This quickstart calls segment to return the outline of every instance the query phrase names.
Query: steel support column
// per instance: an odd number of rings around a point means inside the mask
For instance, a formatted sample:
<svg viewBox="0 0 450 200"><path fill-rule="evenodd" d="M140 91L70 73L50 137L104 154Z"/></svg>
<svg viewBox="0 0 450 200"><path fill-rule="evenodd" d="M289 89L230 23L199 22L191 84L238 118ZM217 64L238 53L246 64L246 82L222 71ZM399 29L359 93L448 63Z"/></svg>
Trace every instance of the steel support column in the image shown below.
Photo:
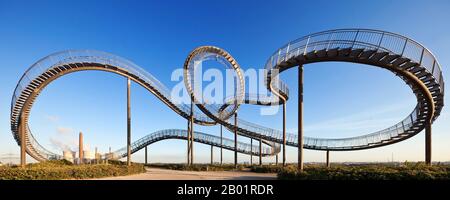
<svg viewBox="0 0 450 200"><path fill-rule="evenodd" d="M130 166L131 164L131 111L130 107L131 101L130 103L131 93L131 81L129 77L127 80L127 165Z"/></svg>
<svg viewBox="0 0 450 200"><path fill-rule="evenodd" d="M190 130L191 138L190 147L190 151L191 155L190 156L190 161L192 165L194 162L194 132L193 127L194 129L193 119L194 121L193 112L193 103L191 103L191 107L190 120Z"/></svg>
<svg viewBox="0 0 450 200"><path fill-rule="evenodd" d="M191 148L190 144L191 140L190 142L191 138L190 129L190 120L187 120L187 165L190 165L191 161L190 163L190 153L191 149L189 148Z"/></svg>
<svg viewBox="0 0 450 200"><path fill-rule="evenodd" d="M251 152L250 157L250 165L253 165L253 138L250 138L251 140L250 144L251 148L250 147Z"/></svg>
<svg viewBox="0 0 450 200"><path fill-rule="evenodd" d="M220 163L222 166L223 162L223 134L222 125L220 125L220 134L221 140L220 155Z"/></svg>
<svg viewBox="0 0 450 200"><path fill-rule="evenodd" d="M328 149L326 152L326 167L329 168L330 166L330 162L329 158L330 154L328 153L330 153Z"/></svg>
<svg viewBox="0 0 450 200"><path fill-rule="evenodd" d="M147 145L145 148L145 163L147 166L148 162L148 156Z"/></svg>
<svg viewBox="0 0 450 200"><path fill-rule="evenodd" d="M211 145L211 165L213 165L213 145Z"/></svg>
<svg viewBox="0 0 450 200"><path fill-rule="evenodd" d="M130 108L131 88L131 81L129 77L127 80L127 165L130 166L131 164L131 112Z"/></svg>
<svg viewBox="0 0 450 200"><path fill-rule="evenodd" d="M262 138L260 138L259 141L259 164L261 167L262 163Z"/></svg>
<svg viewBox="0 0 450 200"><path fill-rule="evenodd" d="M238 158L237 157L237 111L234 116L234 127L235 125L234 132L234 164L237 169Z"/></svg>
<svg viewBox="0 0 450 200"><path fill-rule="evenodd" d="M286 166L286 102L287 101L283 100L283 159L282 157L283 161L283 166ZM276 162L278 165L278 153L276 159L277 162Z"/></svg>
<svg viewBox="0 0 450 200"><path fill-rule="evenodd" d="M299 171L303 171L303 65L298 66L298 83L299 87L298 92L298 119L298 169Z"/></svg>
<svg viewBox="0 0 450 200"><path fill-rule="evenodd" d="M21 163L20 163L22 168L25 168L26 164L26 133L25 124L23 119L23 114L22 114L19 120L20 125L19 126L20 139L21 143L20 148L20 155Z"/></svg>
<svg viewBox="0 0 450 200"><path fill-rule="evenodd" d="M278 154L276 154L275 159L275 164L278 165ZM283 165L284 167L284 164Z"/></svg>
<svg viewBox="0 0 450 200"><path fill-rule="evenodd" d="M432 139L432 123L430 122L428 122L425 129L425 161L427 165L431 165L432 163L432 143L431 145Z"/></svg>

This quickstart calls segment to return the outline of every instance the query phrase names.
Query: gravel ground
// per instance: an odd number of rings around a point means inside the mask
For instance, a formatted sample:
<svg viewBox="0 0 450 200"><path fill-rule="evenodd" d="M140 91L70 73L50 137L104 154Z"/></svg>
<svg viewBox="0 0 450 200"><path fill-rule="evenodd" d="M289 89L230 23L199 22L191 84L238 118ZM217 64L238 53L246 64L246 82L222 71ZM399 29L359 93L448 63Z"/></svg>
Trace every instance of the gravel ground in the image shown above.
<svg viewBox="0 0 450 200"><path fill-rule="evenodd" d="M276 180L276 173L257 173L253 172L231 171L185 171L173 170L154 168L146 168L147 172L140 174L127 176L111 177L96 179L99 180Z"/></svg>

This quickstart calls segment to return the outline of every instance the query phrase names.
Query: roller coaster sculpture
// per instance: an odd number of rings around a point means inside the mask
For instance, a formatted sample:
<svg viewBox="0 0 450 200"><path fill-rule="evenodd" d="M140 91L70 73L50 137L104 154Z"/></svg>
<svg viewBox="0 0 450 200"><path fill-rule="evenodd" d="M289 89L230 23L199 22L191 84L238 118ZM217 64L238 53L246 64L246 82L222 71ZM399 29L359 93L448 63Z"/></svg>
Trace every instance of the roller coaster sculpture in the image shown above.
<svg viewBox="0 0 450 200"><path fill-rule="evenodd" d="M89 50L72 50L55 53L43 58L31 66L23 75L17 85L11 101L11 130L16 141L28 155L39 161L62 158L61 156L50 151L38 143L31 131L28 122L31 107L42 90L55 79L70 73L88 70L95 70L115 73L130 79L145 88L180 116L190 121L188 130L170 129L154 132L132 143L131 149L133 153L155 142L167 139L183 139L211 145L251 155L272 156L281 152L280 143L299 148L300 141L306 149L330 151L347 151L374 148L392 144L410 138L425 129L427 137L427 161L431 162L431 136L431 125L439 116L444 104L444 82L441 67L433 54L427 49L416 41L394 33L384 31L364 29L338 29L311 34L292 41L275 51L265 64L266 76L265 86L273 94L273 98L245 93L245 82L238 63L228 52L214 46L204 46L197 48L190 53L184 65L184 81L193 103L189 104L177 104L171 100L169 89L153 76L129 60L104 52ZM245 121L236 117L239 105L245 103L263 105L284 104L289 98L289 88L278 77L278 72L312 63L328 61L359 63L382 68L390 71L403 80L411 88L417 99L417 104L410 114L401 121L383 130L355 137L335 139L308 137L299 138L297 133L289 133ZM221 107L211 105L198 101L192 89L194 62L214 58L220 60L235 71L239 79L237 86L239 90L235 97ZM232 140L200 132L189 133L194 124L210 126L219 124L229 130L235 132L239 135L263 141L266 147L262 148L239 142L235 148ZM127 156L126 148L121 148L114 153L119 158ZM191 108L195 104L199 110Z"/></svg>

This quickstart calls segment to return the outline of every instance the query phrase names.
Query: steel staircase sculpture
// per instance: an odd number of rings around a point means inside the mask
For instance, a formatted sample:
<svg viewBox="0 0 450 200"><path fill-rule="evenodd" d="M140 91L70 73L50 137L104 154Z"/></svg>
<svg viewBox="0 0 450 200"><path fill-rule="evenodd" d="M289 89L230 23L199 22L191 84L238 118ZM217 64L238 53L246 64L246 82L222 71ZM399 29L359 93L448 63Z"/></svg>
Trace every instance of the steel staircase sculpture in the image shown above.
<svg viewBox="0 0 450 200"><path fill-rule="evenodd" d="M157 131L146 136L136 141L131 144L131 152L134 153L140 150L153 143L164 140L169 139L180 139L187 140L187 130L183 129L164 129L166 130ZM221 138L217 136L195 131L194 137L194 141L200 143L211 145L218 147L222 147L229 150L234 151L234 140L226 138L221 139ZM237 149L239 153L247 154L251 154L257 156L259 155L259 146L252 145L242 142L238 142ZM123 158L127 156L127 149L128 148L124 147L112 153L109 157L109 159L118 159ZM262 156L268 156L272 155L272 148L264 147L261 152Z"/></svg>
<svg viewBox="0 0 450 200"><path fill-rule="evenodd" d="M431 52L420 44L406 37L389 32L365 29L341 29L312 34L293 41L279 49L268 59L265 68L268 72L266 86L276 96L288 100L289 96L289 90L286 84L279 80L278 74L292 67L316 62L335 61L359 63L380 67L391 71L405 81L412 89L417 98L418 103L410 115L400 122L388 128L372 133L355 137L335 139L304 137L304 148L318 150L345 151L373 148L395 143L413 136L423 130L426 123L436 120L442 110L444 93L444 82L441 67ZM108 53L89 50L70 50L50 55L33 64L24 74L17 85L12 98L11 107L11 130L18 144L22 146L19 132L22 127L26 134L26 152L38 161L61 157L47 150L37 142L28 126L28 119L34 100L45 87L54 80L66 74L86 70L97 70L115 73L129 78L148 90L183 118L189 119L190 113L190 105L184 104L176 104L171 101L169 89L149 73L130 61ZM194 123L209 126L219 123L231 131L237 128L238 134L257 139L262 138L271 148L263 153L267 156L278 154L283 135L281 131L238 119L238 127L234 127L234 117L219 122L199 110L194 110ZM185 131L170 129L151 134L133 143L133 153L147 145L164 138L170 138L185 139ZM269 102L278 104L282 103L278 98L262 99L256 94L246 94L243 102L261 105ZM193 138L198 142L219 146L214 136L196 132L198 137ZM296 133L288 133L287 138L287 146L297 146L298 139ZM255 154L256 151L249 151L247 146L240 142L239 152Z"/></svg>
<svg viewBox="0 0 450 200"><path fill-rule="evenodd" d="M439 115L444 104L444 82L441 67L432 53L418 42L400 35L384 31L365 29L339 29L312 34L292 41L276 51L268 60L265 67L268 71L277 70L281 72L294 66L318 62L335 61L359 63L380 67L391 71L405 81L412 89L417 98L418 103L410 115L400 122L388 128L369 134L356 137L337 139L323 139L304 137L305 148L324 150L355 150L378 147L398 142L418 134L424 127L426 123L434 121ZM268 74L268 89L275 90L279 84L280 96L288 96L288 90L284 83L271 84L272 75ZM297 139L295 134L289 134L287 142L291 145L295 145Z"/></svg>

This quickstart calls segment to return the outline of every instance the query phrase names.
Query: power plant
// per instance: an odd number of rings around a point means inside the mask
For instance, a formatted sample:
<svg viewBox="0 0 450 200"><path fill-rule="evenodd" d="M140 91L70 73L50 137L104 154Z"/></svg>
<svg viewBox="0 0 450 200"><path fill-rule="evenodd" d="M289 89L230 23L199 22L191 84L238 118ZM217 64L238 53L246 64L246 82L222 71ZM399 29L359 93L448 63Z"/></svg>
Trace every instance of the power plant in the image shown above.
<svg viewBox="0 0 450 200"><path fill-rule="evenodd" d="M63 150L63 159L64 159L73 163L75 162L76 156L76 152L74 151L69 150L65 150L64 152Z"/></svg>
<svg viewBox="0 0 450 200"><path fill-rule="evenodd" d="M100 160L102 156L101 155L97 150L97 148L95 148L95 152L90 151L88 150L84 150L83 137L83 133L81 132L80 131L79 136L79 137L78 157L76 156L77 152L76 151L68 150L64 150L63 153L63 159L64 159L73 163L81 164L86 163L92 163L93 160Z"/></svg>

